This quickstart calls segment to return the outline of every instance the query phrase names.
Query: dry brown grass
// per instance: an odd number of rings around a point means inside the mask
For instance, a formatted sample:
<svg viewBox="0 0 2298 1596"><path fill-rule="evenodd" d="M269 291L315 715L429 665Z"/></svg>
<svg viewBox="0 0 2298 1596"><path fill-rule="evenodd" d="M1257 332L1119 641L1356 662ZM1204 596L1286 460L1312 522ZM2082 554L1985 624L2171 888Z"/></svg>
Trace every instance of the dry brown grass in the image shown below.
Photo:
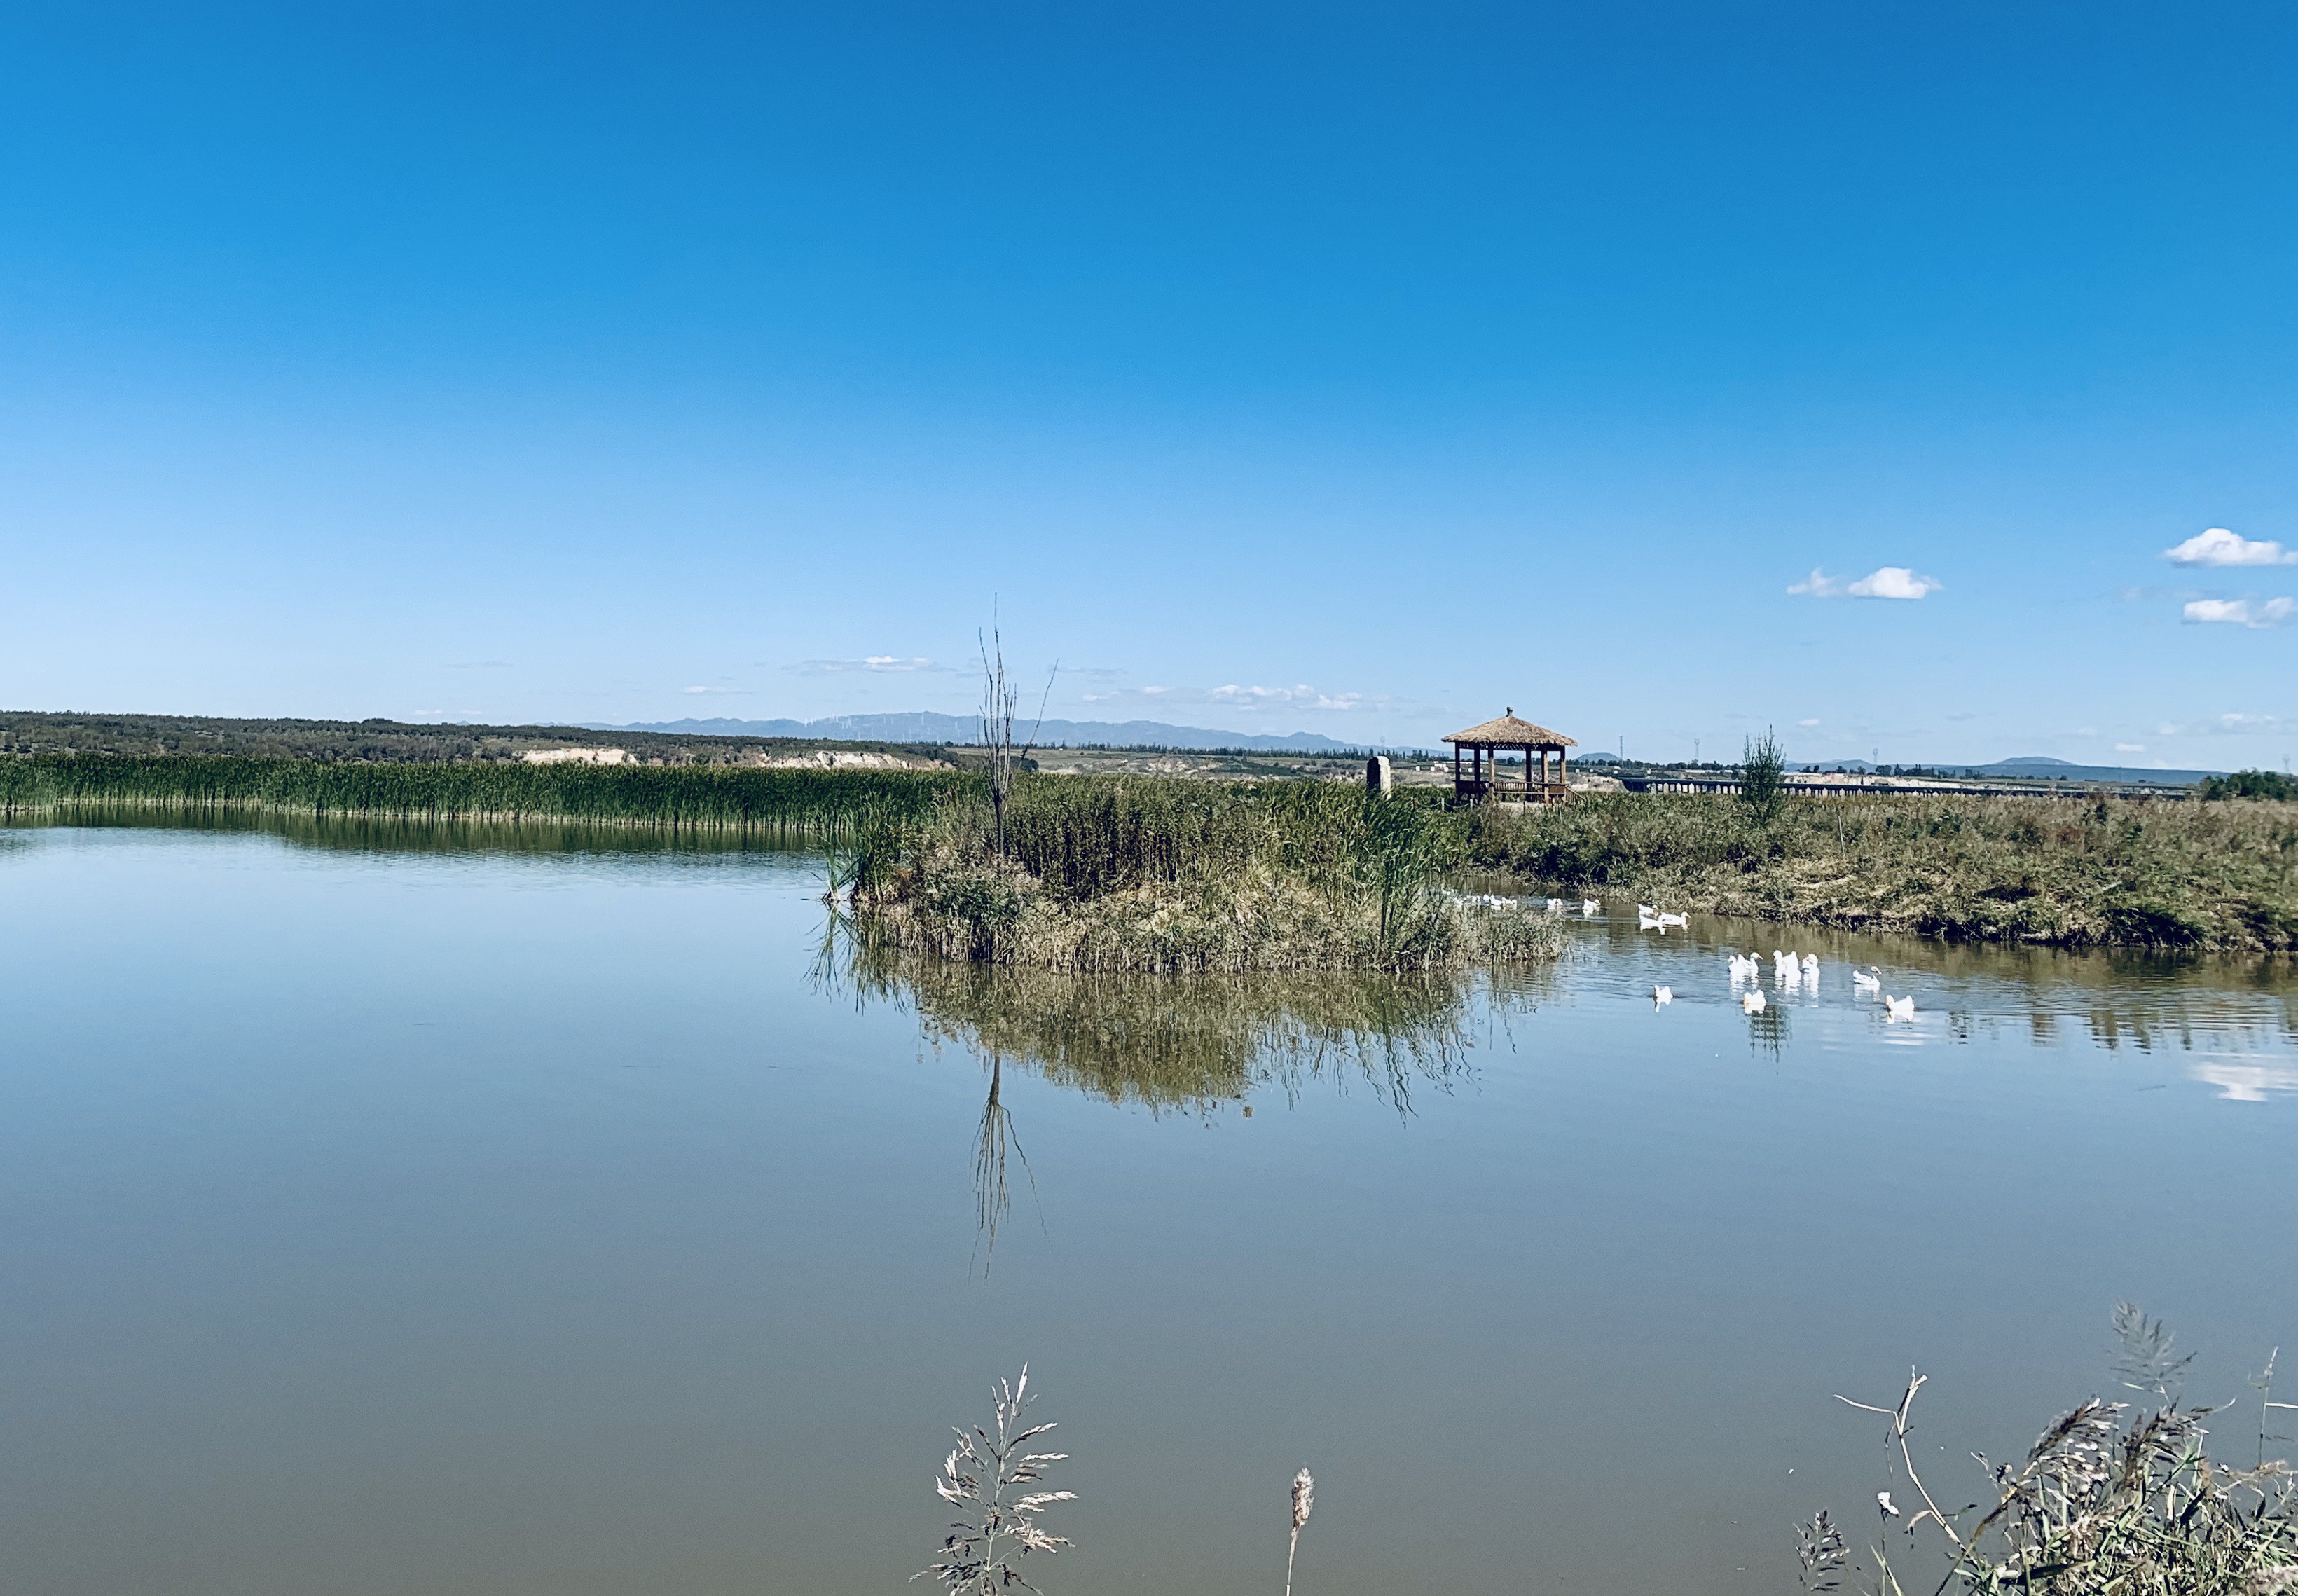
<svg viewBox="0 0 2298 1596"><path fill-rule="evenodd" d="M1521 875L1562 893L1603 889L1711 913L1972 940L2277 952L2298 950L2298 805L2259 802L2165 802L1962 798L1788 798L1768 823L1731 797L1585 794L1570 805L1522 812L1484 811L1474 817L1465 851L1477 863Z"/></svg>

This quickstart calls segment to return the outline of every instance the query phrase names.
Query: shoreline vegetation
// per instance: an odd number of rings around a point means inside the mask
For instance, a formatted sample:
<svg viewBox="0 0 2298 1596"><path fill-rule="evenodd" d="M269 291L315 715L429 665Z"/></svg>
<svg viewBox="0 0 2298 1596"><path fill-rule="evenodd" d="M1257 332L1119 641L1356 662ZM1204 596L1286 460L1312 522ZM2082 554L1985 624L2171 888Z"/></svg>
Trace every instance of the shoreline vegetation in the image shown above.
<svg viewBox="0 0 2298 1596"><path fill-rule="evenodd" d="M259 811L366 820L528 823L540 821L648 829L837 836L863 819L928 814L938 795L969 780L957 773L702 765L665 766L492 762L375 764L230 757L69 755L0 758L0 817L13 818L86 808L137 809L203 813Z"/></svg>
<svg viewBox="0 0 2298 1596"><path fill-rule="evenodd" d="M1079 972L1162 974L1333 970L1414 972L1542 962L1563 951L1562 927L1544 906L1469 897L1446 889L1442 877L1460 862L1454 817L1425 801L1368 797L1361 789L1335 783L1238 783L1047 776L1016 780L993 807L991 793L959 788L940 795L928 816L881 816L858 829L852 847L833 851L831 894L845 897L866 945L931 958Z"/></svg>
<svg viewBox="0 0 2298 1596"><path fill-rule="evenodd" d="M1957 940L2205 951L2287 953L2298 948L2298 804L2259 800L2168 804L2129 800L1944 797L1780 798L1765 809L1729 798L1598 793L1541 810L1476 810L1467 818L1467 862L1569 894L1631 894L1672 909Z"/></svg>
<svg viewBox="0 0 2298 1596"><path fill-rule="evenodd" d="M859 922L900 948L949 957L1087 970L1421 969L1550 957L1558 930L1445 890L1446 881L1486 871L1536 894L1638 899L1674 909L1973 942L2283 954L2298 950L2298 804L2263 797L2167 804L2115 799L1888 796L1779 799L1761 806L1723 796L1587 792L1551 807L1448 809L1442 793L1404 790L1369 803L1357 785L1327 781L1227 782L1136 776L1015 775L1008 799L1009 855L984 848L988 793L980 773L529 764L505 761L386 764L203 756L39 755L0 757L0 819L124 812L211 817L252 811L365 822L552 824L665 834L787 837L828 843Z"/></svg>

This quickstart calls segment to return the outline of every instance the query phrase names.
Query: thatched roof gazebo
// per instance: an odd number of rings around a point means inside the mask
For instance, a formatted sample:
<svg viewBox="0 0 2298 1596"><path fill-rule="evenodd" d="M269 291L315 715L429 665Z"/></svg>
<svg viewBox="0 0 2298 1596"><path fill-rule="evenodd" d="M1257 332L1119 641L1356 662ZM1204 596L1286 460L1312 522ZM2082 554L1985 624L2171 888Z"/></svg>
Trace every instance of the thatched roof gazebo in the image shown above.
<svg viewBox="0 0 2298 1596"><path fill-rule="evenodd" d="M1504 715L1442 739L1453 746L1455 796L1473 799L1493 798L1533 803L1563 802L1569 799L1565 749L1577 745L1575 740L1516 717L1510 706ZM1525 760L1523 781L1502 784L1499 776L1497 754L1502 748L1521 750ZM1549 754L1558 756L1554 781L1549 776ZM1536 780L1532 757L1536 751L1540 756ZM1461 761L1464 750L1470 756L1467 768Z"/></svg>

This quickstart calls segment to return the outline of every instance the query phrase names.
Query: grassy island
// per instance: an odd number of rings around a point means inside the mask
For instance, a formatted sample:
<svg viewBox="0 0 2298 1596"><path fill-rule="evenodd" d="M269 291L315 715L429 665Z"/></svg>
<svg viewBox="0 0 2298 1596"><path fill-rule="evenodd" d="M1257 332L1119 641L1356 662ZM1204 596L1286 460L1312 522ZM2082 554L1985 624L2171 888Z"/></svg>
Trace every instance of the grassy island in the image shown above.
<svg viewBox="0 0 2298 1596"><path fill-rule="evenodd" d="M1626 896L1678 909L1954 939L2278 954L2298 950L2298 804L1942 797L1790 798L1765 812L1727 797L1591 794L1558 806L1446 810L1436 795L1401 793L1374 803L1340 784L1220 785L1199 782L1037 777L1016 784L1006 858L996 857L971 790L953 792L926 822L854 856L856 903L875 929L905 949L954 957L1087 970L1434 968L1545 956L1553 927L1441 890L1441 879L1467 870L1505 872L1533 894Z"/></svg>
<svg viewBox="0 0 2298 1596"><path fill-rule="evenodd" d="M884 947L939 958L1073 971L1159 972L1335 970L1420 971L1543 960L1561 951L1562 930L1543 906L1494 904L1444 889L1440 876L1460 861L1463 832L1456 818L1414 798L1369 799L1356 787L1328 783L1236 784L1115 778L1022 777L1007 800L1002 854L988 806L975 790L948 792L922 823L890 818L842 853L833 869L867 937Z"/></svg>

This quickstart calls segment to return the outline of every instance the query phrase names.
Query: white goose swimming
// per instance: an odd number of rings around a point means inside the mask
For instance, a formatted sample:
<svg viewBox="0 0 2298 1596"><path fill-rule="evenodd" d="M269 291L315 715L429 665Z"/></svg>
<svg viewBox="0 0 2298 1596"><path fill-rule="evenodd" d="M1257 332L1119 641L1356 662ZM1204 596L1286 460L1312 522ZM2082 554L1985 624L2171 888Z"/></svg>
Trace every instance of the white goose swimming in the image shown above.
<svg viewBox="0 0 2298 1596"><path fill-rule="evenodd" d="M1801 960L1802 973L1806 980L1816 980L1820 968L1820 961L1816 955L1804 954Z"/></svg>
<svg viewBox="0 0 2298 1596"><path fill-rule="evenodd" d="M1748 991L1742 995L1740 1001L1744 1012L1752 1014L1762 1013L1768 1006L1762 989L1757 988Z"/></svg>
<svg viewBox="0 0 2298 1596"><path fill-rule="evenodd" d="M1880 967L1871 966L1868 971L1853 970L1852 980L1855 989L1876 991L1881 988Z"/></svg>
<svg viewBox="0 0 2298 1596"><path fill-rule="evenodd" d="M1594 916L1601 911L1601 905L1599 900L1590 899L1583 899L1581 906L1581 911L1584 916Z"/></svg>
<svg viewBox="0 0 2298 1596"><path fill-rule="evenodd" d="M1901 997L1892 998L1887 994L1885 999L1888 1021L1913 1021L1915 1013L1914 1001L1912 994Z"/></svg>
<svg viewBox="0 0 2298 1596"><path fill-rule="evenodd" d="M1754 955L1743 955L1735 952L1730 955L1729 961L1730 978L1734 984L1759 980L1761 973L1761 961Z"/></svg>
<svg viewBox="0 0 2298 1596"><path fill-rule="evenodd" d="M1656 1008L1672 1003L1673 996L1671 988L1666 985L1655 985L1652 990L1653 1002Z"/></svg>

